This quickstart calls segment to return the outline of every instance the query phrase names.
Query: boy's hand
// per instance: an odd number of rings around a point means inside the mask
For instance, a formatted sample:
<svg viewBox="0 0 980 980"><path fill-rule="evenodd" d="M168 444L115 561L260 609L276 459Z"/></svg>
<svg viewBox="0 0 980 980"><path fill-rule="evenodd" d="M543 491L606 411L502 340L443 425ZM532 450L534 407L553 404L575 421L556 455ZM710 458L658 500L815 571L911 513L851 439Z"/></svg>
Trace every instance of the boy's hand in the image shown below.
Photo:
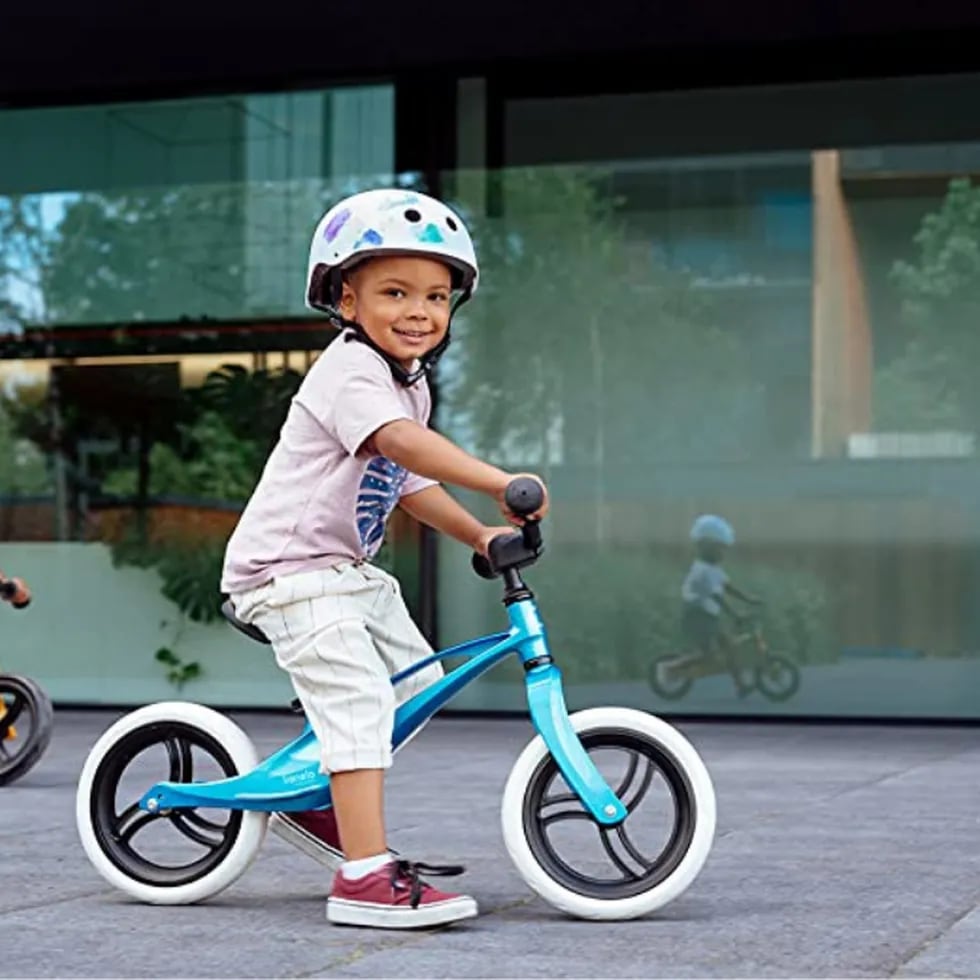
<svg viewBox="0 0 980 980"><path fill-rule="evenodd" d="M489 557L488 552L490 542L496 537L515 533L514 526L484 526L476 537L472 544L473 550L477 552L485 557Z"/></svg>
<svg viewBox="0 0 980 980"><path fill-rule="evenodd" d="M540 520L547 514L550 504L548 492L542 477L532 473L516 473L507 476L507 481L494 494L497 503L505 517L514 524L521 525L527 519ZM506 488L509 483L520 476L533 479L542 487L544 498L542 505L538 510L526 518L513 514L507 506L505 499Z"/></svg>

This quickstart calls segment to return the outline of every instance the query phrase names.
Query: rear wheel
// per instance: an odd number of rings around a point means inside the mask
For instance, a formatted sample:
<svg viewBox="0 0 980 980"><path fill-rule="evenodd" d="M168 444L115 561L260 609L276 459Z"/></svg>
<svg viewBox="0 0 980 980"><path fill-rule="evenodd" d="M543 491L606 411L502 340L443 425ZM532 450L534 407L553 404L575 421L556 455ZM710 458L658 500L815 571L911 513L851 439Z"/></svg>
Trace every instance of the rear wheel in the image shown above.
<svg viewBox="0 0 980 980"><path fill-rule="evenodd" d="M36 765L49 745L53 730L53 709L50 699L37 683L28 678L16 675L0 674L0 785L6 785L21 777Z"/></svg>
<svg viewBox="0 0 980 980"><path fill-rule="evenodd" d="M648 682L651 688L662 698L666 700L676 700L685 696L689 691L693 683L692 677L686 672L685 667L692 658L688 655L675 653L664 655L655 659L648 670Z"/></svg>
<svg viewBox="0 0 980 980"><path fill-rule="evenodd" d="M166 702L147 706L125 716L107 730L92 749L83 767L76 798L76 823L87 855L104 879L136 899L155 904L187 904L208 899L233 883L247 868L261 848L268 817L264 812L205 808L181 808L152 813L139 809L138 800L158 781L197 782L226 778L248 772L259 762L250 738L227 717L206 707L188 702Z"/></svg>

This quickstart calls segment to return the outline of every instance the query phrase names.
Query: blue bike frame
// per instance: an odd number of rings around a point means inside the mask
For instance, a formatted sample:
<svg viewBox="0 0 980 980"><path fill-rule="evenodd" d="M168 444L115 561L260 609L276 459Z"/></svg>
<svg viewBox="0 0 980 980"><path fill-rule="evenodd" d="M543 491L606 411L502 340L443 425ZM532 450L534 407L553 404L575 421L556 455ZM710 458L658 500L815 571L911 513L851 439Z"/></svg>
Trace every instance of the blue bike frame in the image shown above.
<svg viewBox="0 0 980 980"><path fill-rule="evenodd" d="M533 599L522 599L507 606L511 630L472 640L432 655L391 678L394 685L436 661L452 657L466 657L466 661L396 709L392 743L396 750L463 688L515 651L525 666L526 689L532 723L544 741L563 776L591 816L601 825L612 826L626 818L628 811L594 766L572 726L566 708L559 669L551 662L545 630ZM140 799L140 808L152 812L188 807L209 807L235 810L300 811L331 806L329 777L320 771L320 753L315 734L307 723L302 734L247 773L222 780L199 783L159 782Z"/></svg>

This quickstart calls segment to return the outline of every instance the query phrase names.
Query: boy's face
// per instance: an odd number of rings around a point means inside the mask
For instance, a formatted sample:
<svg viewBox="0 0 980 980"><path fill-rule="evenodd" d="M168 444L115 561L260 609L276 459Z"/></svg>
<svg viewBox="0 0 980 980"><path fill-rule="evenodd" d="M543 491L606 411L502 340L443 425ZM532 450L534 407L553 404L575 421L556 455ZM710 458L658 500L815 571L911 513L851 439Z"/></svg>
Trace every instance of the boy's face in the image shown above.
<svg viewBox="0 0 980 980"><path fill-rule="evenodd" d="M726 546L719 542L711 541L702 541L698 543L698 554L703 560L713 564L717 564L722 562L725 556Z"/></svg>
<svg viewBox="0 0 980 980"><path fill-rule="evenodd" d="M413 362L437 346L446 335L450 317L451 279L449 268L439 261L413 256L374 257L355 269L344 283L339 307L343 316L359 323L371 340L408 370L412 370Z"/></svg>

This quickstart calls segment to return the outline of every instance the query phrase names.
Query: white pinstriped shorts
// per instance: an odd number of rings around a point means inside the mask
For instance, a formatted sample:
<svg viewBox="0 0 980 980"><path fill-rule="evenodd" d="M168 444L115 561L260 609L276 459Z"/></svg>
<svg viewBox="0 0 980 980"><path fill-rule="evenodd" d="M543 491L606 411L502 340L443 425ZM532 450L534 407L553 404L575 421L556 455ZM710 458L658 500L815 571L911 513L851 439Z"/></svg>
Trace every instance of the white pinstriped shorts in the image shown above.
<svg viewBox="0 0 980 980"><path fill-rule="evenodd" d="M433 653L409 614L396 578L368 563L346 562L338 566L284 576L258 588L232 596L237 617L260 628L269 637L279 666L286 670L321 745L321 766L325 773L390 767L392 758L391 743L395 707L442 676L442 667L436 662L392 688L389 677Z"/></svg>

